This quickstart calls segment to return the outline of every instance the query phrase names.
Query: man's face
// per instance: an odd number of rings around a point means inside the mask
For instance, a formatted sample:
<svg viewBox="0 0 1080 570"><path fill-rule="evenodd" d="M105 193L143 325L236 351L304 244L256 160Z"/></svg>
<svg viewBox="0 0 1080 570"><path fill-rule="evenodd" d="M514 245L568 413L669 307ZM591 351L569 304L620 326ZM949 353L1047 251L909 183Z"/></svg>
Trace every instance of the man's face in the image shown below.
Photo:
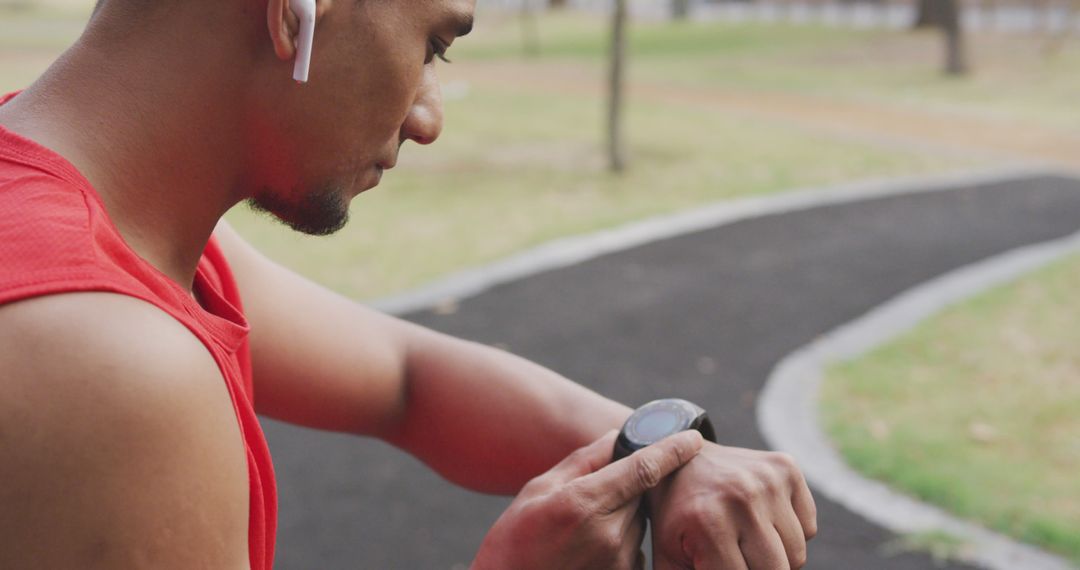
<svg viewBox="0 0 1080 570"><path fill-rule="evenodd" d="M346 224L350 199L379 183L383 171L395 165L400 145L410 139L425 145L435 141L442 129L442 101L435 68L439 53L471 28L475 0L333 0L317 25L309 83L300 86L291 81L292 63L265 61L244 108L251 110L249 118L247 178L239 182L256 208L269 211L297 230L320 235L332 233Z"/></svg>

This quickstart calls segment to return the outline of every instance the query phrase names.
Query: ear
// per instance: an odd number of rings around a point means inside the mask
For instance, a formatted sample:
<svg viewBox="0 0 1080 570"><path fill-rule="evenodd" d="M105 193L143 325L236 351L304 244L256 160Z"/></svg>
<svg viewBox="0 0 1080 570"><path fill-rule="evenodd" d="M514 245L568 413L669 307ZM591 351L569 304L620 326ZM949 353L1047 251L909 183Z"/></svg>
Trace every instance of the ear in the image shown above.
<svg viewBox="0 0 1080 570"><path fill-rule="evenodd" d="M268 31L277 57L284 61L290 61L295 57L296 47L294 39L298 32L299 21L295 14L289 9L287 0L267 0L267 19Z"/></svg>
<svg viewBox="0 0 1080 570"><path fill-rule="evenodd" d="M299 32L299 17L290 9L288 0L267 0L267 21L268 31L277 57L284 61L290 61L295 58L296 48L296 38ZM316 0L316 25L332 5L332 0Z"/></svg>

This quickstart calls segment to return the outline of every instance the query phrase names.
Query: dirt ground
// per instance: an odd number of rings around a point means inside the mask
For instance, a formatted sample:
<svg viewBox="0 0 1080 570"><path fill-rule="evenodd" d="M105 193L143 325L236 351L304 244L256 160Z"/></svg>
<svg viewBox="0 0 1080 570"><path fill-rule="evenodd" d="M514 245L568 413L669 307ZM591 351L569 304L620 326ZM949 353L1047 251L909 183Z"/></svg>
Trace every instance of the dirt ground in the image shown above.
<svg viewBox="0 0 1080 570"><path fill-rule="evenodd" d="M94 5L94 0L22 0L26 3L35 6L39 6L45 8L54 8L73 11L89 11ZM13 1L17 2L20 0L7 0L8 2Z"/></svg>
<svg viewBox="0 0 1080 570"><path fill-rule="evenodd" d="M921 149L1001 160L1044 163L1067 170L1080 170L1080 134L1025 122L1004 120L975 114L961 115L912 106L889 106L874 102L842 100L787 93L743 92L737 89L700 89L637 81L631 83L630 90L634 98L714 110L797 126L804 129L871 143ZM562 61L553 64L531 63L528 73L521 73L520 62L488 62L455 64L454 73L462 79L537 92L594 94L601 97L603 85L595 79L595 71L585 66L578 67Z"/></svg>
<svg viewBox="0 0 1080 570"><path fill-rule="evenodd" d="M795 93L744 91L734 88L698 88L630 80L631 96L637 99L696 107L786 124L810 131L873 144L925 150L999 160L1046 163L1061 168L1080 171L1080 134L1049 125L970 113L948 113L929 107L883 104L879 101L865 101L816 97ZM577 93L601 96L603 85L597 78L595 68L570 62L532 62L525 69L519 60L489 62L458 62L453 69L454 79L544 93ZM96 0L0 0L0 8L19 6L66 13L87 13ZM1024 65L1018 55L1017 42L998 37L984 38L979 49L985 61ZM0 54L0 60L16 57L23 66L35 64L28 59L43 59L37 64L43 69L56 50L23 50L16 53ZM910 46L884 44L876 47L874 57L883 60L911 58Z"/></svg>

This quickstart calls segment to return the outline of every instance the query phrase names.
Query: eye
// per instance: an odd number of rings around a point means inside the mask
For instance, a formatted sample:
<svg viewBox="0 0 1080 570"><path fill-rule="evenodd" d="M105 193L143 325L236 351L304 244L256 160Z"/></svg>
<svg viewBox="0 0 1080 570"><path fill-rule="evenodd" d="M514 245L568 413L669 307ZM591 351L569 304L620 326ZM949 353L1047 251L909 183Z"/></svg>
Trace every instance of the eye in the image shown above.
<svg viewBox="0 0 1080 570"><path fill-rule="evenodd" d="M434 37L428 42L427 54L425 60L425 64L430 64L437 58L446 63L450 63L450 59L446 58L446 53L449 48L449 44L438 37Z"/></svg>

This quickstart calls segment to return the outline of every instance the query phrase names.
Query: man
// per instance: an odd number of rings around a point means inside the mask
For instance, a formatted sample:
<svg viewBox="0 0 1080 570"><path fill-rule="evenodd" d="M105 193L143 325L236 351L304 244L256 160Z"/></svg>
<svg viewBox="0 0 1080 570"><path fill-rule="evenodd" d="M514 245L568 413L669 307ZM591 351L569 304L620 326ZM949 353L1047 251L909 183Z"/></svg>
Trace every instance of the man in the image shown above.
<svg viewBox="0 0 1080 570"><path fill-rule="evenodd" d="M381 438L417 456L450 480L479 491L518 495L486 537L473 565L477 568L627 568L639 566L645 500L653 523L656 568L800 568L816 525L814 502L801 475L787 456L704 443L696 432L684 432L609 465L615 431L631 410L519 358L378 314L313 284L262 257L219 220L232 205L249 199L300 231L326 235L346 223L348 203L394 166L401 142L433 143L441 133L442 113L434 62L472 25L473 0L319 0L311 83L297 86L291 79L298 21L285 0L103 0L82 37L35 84L0 107L0 349L0 568L271 568L276 506L272 470L254 411L300 425Z"/></svg>

